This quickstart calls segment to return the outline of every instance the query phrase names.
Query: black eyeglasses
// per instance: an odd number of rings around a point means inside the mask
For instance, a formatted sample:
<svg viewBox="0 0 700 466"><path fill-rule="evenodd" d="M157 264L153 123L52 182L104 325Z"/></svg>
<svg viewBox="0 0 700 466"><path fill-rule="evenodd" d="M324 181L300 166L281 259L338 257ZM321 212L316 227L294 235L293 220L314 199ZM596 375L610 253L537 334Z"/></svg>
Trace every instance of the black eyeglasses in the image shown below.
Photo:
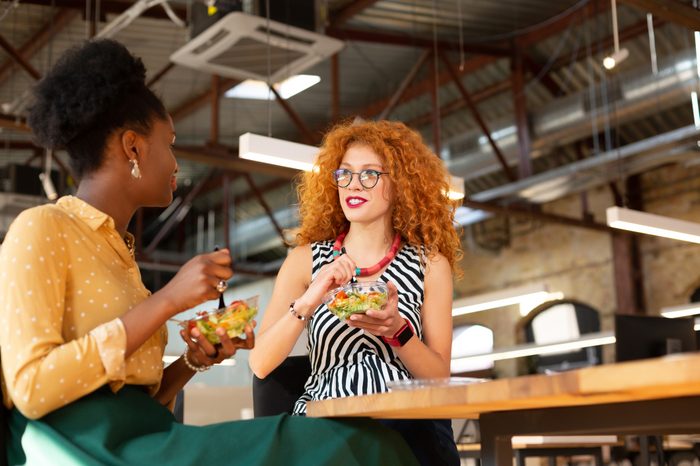
<svg viewBox="0 0 700 466"><path fill-rule="evenodd" d="M353 175L358 175L360 183L364 189L370 189L375 187L378 182L381 175L388 175L388 172L382 172L371 169L366 169L359 172L352 172L347 169L338 169L333 172L334 179L338 187L345 188L351 184Z"/></svg>

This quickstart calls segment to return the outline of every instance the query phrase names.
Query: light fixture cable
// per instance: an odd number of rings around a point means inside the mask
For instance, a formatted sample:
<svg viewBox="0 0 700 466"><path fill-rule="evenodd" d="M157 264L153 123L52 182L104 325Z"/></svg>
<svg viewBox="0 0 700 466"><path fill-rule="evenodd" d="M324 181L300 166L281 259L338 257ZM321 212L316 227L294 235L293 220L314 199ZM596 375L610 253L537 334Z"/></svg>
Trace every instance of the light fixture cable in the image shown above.
<svg viewBox="0 0 700 466"><path fill-rule="evenodd" d="M270 1L266 0L266 34L267 48L266 52L267 66L267 81L268 91L267 114L267 136L272 138L272 126L271 103L273 96L272 92L271 73L271 64L270 23Z"/></svg>
<svg viewBox="0 0 700 466"><path fill-rule="evenodd" d="M433 0L432 4L433 24L433 54L434 82L435 104L437 108L438 117L437 118L437 128L438 140L433 143L440 145L439 141L441 133L440 103L439 86L439 71L438 54L437 31L437 7L436 0ZM435 148L436 155L440 156L440 147Z"/></svg>
<svg viewBox="0 0 700 466"><path fill-rule="evenodd" d="M611 0L612 23L613 29L614 52L617 53L619 52L619 43L618 26L617 11L616 4L616 0Z"/></svg>
<svg viewBox="0 0 700 466"><path fill-rule="evenodd" d="M460 61L459 70L464 72L465 57L464 52L463 27L462 10L461 5L463 0L457 0L458 16L458 21L459 43L459 51Z"/></svg>

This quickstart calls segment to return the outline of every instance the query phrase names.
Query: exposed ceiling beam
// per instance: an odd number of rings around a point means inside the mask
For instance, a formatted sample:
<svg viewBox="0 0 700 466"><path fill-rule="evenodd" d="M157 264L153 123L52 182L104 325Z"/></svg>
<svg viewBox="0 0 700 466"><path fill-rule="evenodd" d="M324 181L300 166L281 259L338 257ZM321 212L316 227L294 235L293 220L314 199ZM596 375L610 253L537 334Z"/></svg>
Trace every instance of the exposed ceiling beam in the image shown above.
<svg viewBox="0 0 700 466"><path fill-rule="evenodd" d="M300 172L289 168L245 160L238 157L238 148L231 148L223 146L212 147L204 146L176 146L174 150L177 157L210 165L219 168L244 173L259 173L291 180Z"/></svg>
<svg viewBox="0 0 700 466"><path fill-rule="evenodd" d="M274 95L278 104L282 107L285 112L300 132L303 140L306 144L316 145L322 137L314 135L314 134L295 110L291 106L279 93L272 85L268 85L269 89Z"/></svg>
<svg viewBox="0 0 700 466"><path fill-rule="evenodd" d="M494 96L511 89L510 77L503 80L476 91L472 92L472 99L477 104ZM588 56L587 47L581 47L574 58L567 54L555 60L549 72L544 75L552 79L548 75L570 65L572 62L576 62L582 60ZM642 34L647 33L647 24L645 19L629 26L621 31L619 35L621 42L631 40ZM466 107L466 103L461 98L445 104L441 107L441 117L445 117L458 111ZM407 123L410 127L419 128L430 123L432 118L432 113L426 113L411 120ZM613 41L612 35L602 39L591 45L592 50L604 49L612 47ZM655 27L661 26L664 22L664 20L655 20Z"/></svg>
<svg viewBox="0 0 700 466"><path fill-rule="evenodd" d="M373 30L365 30L346 28L330 28L326 30L326 34L332 37L347 41L357 41L406 46L415 47L433 48L434 44L433 40L431 39L389 33ZM466 43L462 45L462 49L467 53L495 56L510 56L510 49L504 46L481 44L474 44ZM436 42L439 49L459 51L459 43L450 41L440 40Z"/></svg>
<svg viewBox="0 0 700 466"><path fill-rule="evenodd" d="M527 48L539 43L548 38L561 33L572 27L577 23L598 14L609 11L610 5L609 0L589 0L587 3L556 20L516 38L517 44L522 50L526 50Z"/></svg>
<svg viewBox="0 0 700 466"><path fill-rule="evenodd" d="M187 194L182 202L177 208L175 212L168 218L147 247L143 251L144 255L148 257L153 254L159 244L170 232L173 228L183 221L190 209L194 200L199 194L202 189L213 175L215 169L211 169Z"/></svg>
<svg viewBox="0 0 700 466"><path fill-rule="evenodd" d="M408 87L399 101L397 105L410 101L427 93L432 91L434 84L432 73L428 77L417 82ZM491 56L477 56L466 61L460 73L461 76L475 71L496 61L498 58ZM390 102L392 95L377 101L356 112L365 117L372 117L382 112ZM442 86L452 81L450 74L446 71L439 72L438 81L439 85Z"/></svg>
<svg viewBox="0 0 700 466"><path fill-rule="evenodd" d="M530 128L528 122L528 118L525 87L526 83L522 51L517 47L515 47L513 57L511 61L511 77L513 89L512 91L514 120L516 124L519 161L518 166L518 176L520 179L530 177L532 173L531 146Z"/></svg>
<svg viewBox="0 0 700 466"><path fill-rule="evenodd" d="M477 123L491 146L494 153L504 172L510 181L515 181L516 178L497 144L493 139L487 124L482 117L472 97L461 81L456 69L452 65L447 57L441 53L439 55L449 73L450 73L457 88L467 106L470 110L474 119Z"/></svg>
<svg viewBox="0 0 700 466"><path fill-rule="evenodd" d="M529 54L522 52L524 65L536 79L538 79L543 86L546 87L550 94L555 97L560 96L565 94L565 92L552 78L549 74L548 70L544 70L543 66L532 58Z"/></svg>
<svg viewBox="0 0 700 466"><path fill-rule="evenodd" d="M554 35L559 34L571 27L575 23L583 20L595 13L600 11L604 0L592 0L584 6L541 28L520 36L517 40L517 45L524 50ZM412 100L431 91L433 77L428 77L408 87L399 104ZM460 76L466 75L495 62L500 57L492 56L476 56L465 61L464 65L459 70ZM368 118L378 115L388 103L391 95L365 107L365 108L354 112ZM438 77L438 82L441 86L453 80L448 71L442 71Z"/></svg>
<svg viewBox="0 0 700 466"><path fill-rule="evenodd" d="M0 46L12 59L16 63L32 77L36 80L41 79L41 73L30 63L26 60L22 56L1 34L0 36Z"/></svg>
<svg viewBox="0 0 700 466"><path fill-rule="evenodd" d="M116 14L122 13L134 4L134 0L61 0L57 2L56 0L22 0L21 4L31 4L52 7L59 3L61 7L76 10L85 13L86 9L86 4L90 1L90 11L95 12L99 4L99 11L103 14L111 13ZM165 19L169 19L164 9L160 6L156 6L143 12L141 16L146 17ZM181 4L170 2L171 9L184 21L187 16L187 8Z"/></svg>
<svg viewBox="0 0 700 466"><path fill-rule="evenodd" d="M146 84L148 87L152 87L154 85L168 73L175 65L173 62L170 61L154 75L148 80Z"/></svg>
<svg viewBox="0 0 700 466"><path fill-rule="evenodd" d="M57 34L61 31L71 22L80 15L77 10L61 8L53 17L43 24L39 30L23 44L19 48L17 52L25 61L29 62L33 56ZM9 59L0 65L0 85L7 80L15 66L15 60Z"/></svg>
<svg viewBox="0 0 700 466"><path fill-rule="evenodd" d="M398 87L386 106L378 117L378 119L382 120L387 118L407 88L415 78L420 69L427 60L432 55L432 51L426 49L415 63L413 67L405 77L402 82Z"/></svg>
<svg viewBox="0 0 700 466"><path fill-rule="evenodd" d="M35 151L37 149L43 149L30 141L6 140L2 140L4 141L0 141L0 149L19 150Z"/></svg>
<svg viewBox="0 0 700 466"><path fill-rule="evenodd" d="M262 193L255 183L252 177L247 173L242 173L243 176L252 192L260 205L266 213L271 223L280 237L284 245L286 242L284 232L274 216L274 213L265 199Z"/></svg>
<svg viewBox="0 0 700 466"><path fill-rule="evenodd" d="M471 94L473 102L477 104L494 96L511 89L511 83L509 78L496 83L476 91ZM441 111L440 116L443 118L468 106L462 97L455 100L441 106ZM426 113L407 122L408 126L415 128L419 128L430 123L432 118L432 113Z"/></svg>
<svg viewBox="0 0 700 466"><path fill-rule="evenodd" d="M184 102L170 112L173 121L177 121L180 120L210 103L212 95L210 87L208 89ZM231 78L221 79L219 86L219 96L223 95L227 91L232 87L240 82L240 81Z"/></svg>
<svg viewBox="0 0 700 466"><path fill-rule="evenodd" d="M379 0L358 0L356 1L351 1L349 5L332 15L331 20L331 27L337 28L344 24L356 15L375 4Z"/></svg>
<svg viewBox="0 0 700 466"><path fill-rule="evenodd" d="M650 13L656 17L669 21L687 28L691 30L700 30L700 11L688 4L682 3L676 0L620 0L621 2L639 9L645 12Z"/></svg>
<svg viewBox="0 0 700 466"><path fill-rule="evenodd" d="M258 187L259 192L263 194L270 192L285 186L289 188L291 186L291 182L289 179L277 178L266 183ZM235 205L239 205L243 202L257 202L251 198L251 191L242 191L232 196L231 203ZM223 209L223 201L217 201L211 208L216 211ZM221 182L220 177L218 182ZM241 175L237 173L236 175Z"/></svg>
<svg viewBox="0 0 700 466"><path fill-rule="evenodd" d="M507 216L516 216L532 218L552 223L557 223L565 225L595 230L608 233L612 233L616 230L604 224L590 221L543 212L535 209L534 205L532 209L526 206L517 206L513 205L505 206L498 204L480 202L464 199L462 204L468 208L481 210Z"/></svg>
<svg viewBox="0 0 700 466"><path fill-rule="evenodd" d="M10 115L0 114L0 128L15 130L15 131L28 133L31 132L30 128L28 127L24 118L20 118Z"/></svg>
<svg viewBox="0 0 700 466"><path fill-rule="evenodd" d="M639 36L648 32L646 18L630 25L623 29L619 33L619 39L620 43L634 39ZM580 47L575 56L564 55L556 59L551 68L553 72L569 65L573 62L580 61L588 57L588 52L587 47ZM600 51L610 52L614 44L614 38L612 34L592 44L590 48L594 55ZM654 18L654 28L658 28L666 23L663 19Z"/></svg>
<svg viewBox="0 0 700 466"><path fill-rule="evenodd" d="M210 177L208 181L202 188L200 192L200 196L204 196L208 194L213 191L221 189L224 177L228 177L229 182L233 181L239 175L235 172L224 170L219 170L219 173L214 176Z"/></svg>

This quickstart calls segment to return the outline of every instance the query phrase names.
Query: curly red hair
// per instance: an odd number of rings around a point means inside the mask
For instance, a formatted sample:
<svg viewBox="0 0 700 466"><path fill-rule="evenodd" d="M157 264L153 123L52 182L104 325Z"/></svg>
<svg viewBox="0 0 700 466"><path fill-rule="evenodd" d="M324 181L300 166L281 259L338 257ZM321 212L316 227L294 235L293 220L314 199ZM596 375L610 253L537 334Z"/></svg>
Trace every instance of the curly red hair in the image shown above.
<svg viewBox="0 0 700 466"><path fill-rule="evenodd" d="M404 241L415 246L424 246L429 259L440 253L446 258L455 274L461 275L458 263L462 255L461 243L453 222L457 203L448 199L445 194L449 189L449 175L442 161L424 143L421 136L401 122L387 121L369 121L360 123L347 122L339 124L326 134L317 160L318 170L305 173L297 189L301 224L296 240L301 245L335 238L349 227L340 204L337 187L332 174L339 166L348 148L352 145L359 144L368 146L382 159L394 186L394 202L392 215L393 229L400 233Z"/></svg>

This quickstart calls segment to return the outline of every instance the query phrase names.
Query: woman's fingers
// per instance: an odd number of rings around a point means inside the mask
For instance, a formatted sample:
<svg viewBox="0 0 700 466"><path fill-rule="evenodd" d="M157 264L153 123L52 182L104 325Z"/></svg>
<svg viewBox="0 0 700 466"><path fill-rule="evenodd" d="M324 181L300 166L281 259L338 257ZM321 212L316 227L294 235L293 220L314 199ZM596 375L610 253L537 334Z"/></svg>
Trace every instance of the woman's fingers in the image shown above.
<svg viewBox="0 0 700 466"><path fill-rule="evenodd" d="M192 338L187 331L187 330L184 329L180 331L180 334L182 338L185 342L191 351L198 351L199 349L197 345L192 339Z"/></svg>
<svg viewBox="0 0 700 466"><path fill-rule="evenodd" d="M350 316L349 321L355 323L355 322L359 323L375 325L391 325L396 319L400 319L400 316L396 316L385 311L372 310L368 310L366 314L354 314Z"/></svg>
<svg viewBox="0 0 700 466"><path fill-rule="evenodd" d="M354 275L355 270L356 266L354 262L346 255L344 255L339 257L336 261L343 269L346 273L349 281Z"/></svg>
<svg viewBox="0 0 700 466"><path fill-rule="evenodd" d="M388 301L394 301L398 302L398 290L394 284L390 281L387 281L386 286L387 284L388 294Z"/></svg>
<svg viewBox="0 0 700 466"><path fill-rule="evenodd" d="M181 330L180 333L183 339L187 344L190 350L190 357L194 363L207 366L220 363L224 360L234 356L239 348L246 349L251 349L254 347L255 337L253 332L256 324L256 321L252 321L243 329L246 335L245 339L237 338L230 338L223 327L216 328L216 332L221 342L220 345L214 346L203 336L199 330L195 328L190 331L186 329Z"/></svg>
<svg viewBox="0 0 700 466"><path fill-rule="evenodd" d="M212 262L205 267L205 272L208 275L217 279L217 281L221 279L228 280L233 276L233 270L228 266L224 265L220 265Z"/></svg>
<svg viewBox="0 0 700 466"><path fill-rule="evenodd" d="M211 253L205 254L206 258L213 263L224 266L230 266L232 260L228 249L221 249Z"/></svg>
<svg viewBox="0 0 700 466"><path fill-rule="evenodd" d="M180 331L181 336L186 343L189 349L189 358L191 362L197 365L204 365L208 366L211 365L210 359L206 354L198 343L198 341L192 340L193 336L184 329Z"/></svg>
<svg viewBox="0 0 700 466"><path fill-rule="evenodd" d="M218 351L206 338L199 330L195 328L190 333L196 340L199 346L205 355L210 358L213 358L217 356Z"/></svg>
<svg viewBox="0 0 700 466"><path fill-rule="evenodd" d="M252 321L250 324L246 325L245 329L246 339L242 340L243 346L240 346L240 348L249 349L253 349L255 342L255 336L253 332L256 322Z"/></svg>

